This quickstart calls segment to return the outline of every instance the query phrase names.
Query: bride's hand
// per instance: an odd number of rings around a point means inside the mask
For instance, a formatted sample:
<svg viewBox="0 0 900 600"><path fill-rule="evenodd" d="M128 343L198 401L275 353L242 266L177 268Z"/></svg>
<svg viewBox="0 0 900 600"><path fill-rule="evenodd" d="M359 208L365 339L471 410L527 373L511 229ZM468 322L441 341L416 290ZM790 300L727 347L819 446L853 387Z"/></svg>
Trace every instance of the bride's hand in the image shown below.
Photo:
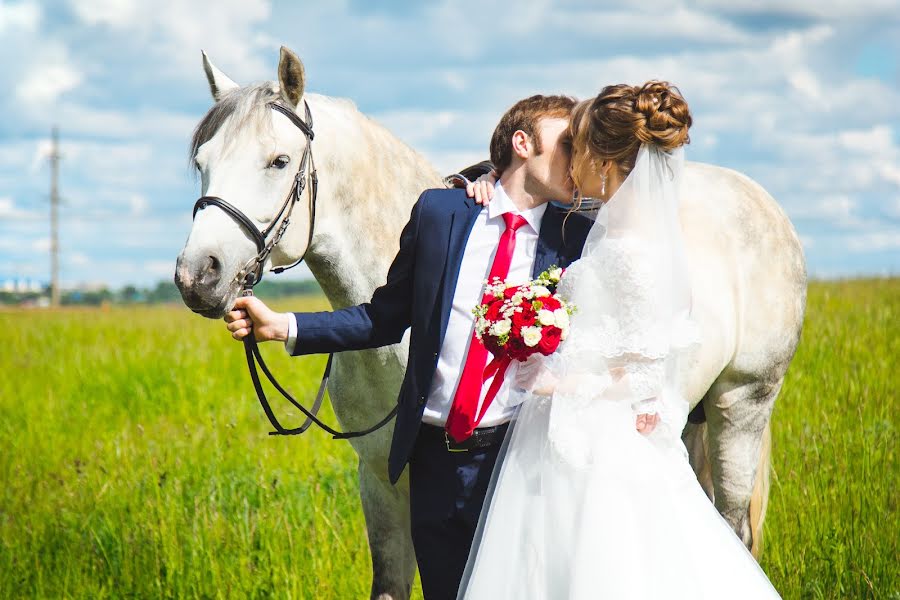
<svg viewBox="0 0 900 600"><path fill-rule="evenodd" d="M477 204L485 206L489 205L493 197L494 192L494 188L498 178L496 171L491 172L480 176L473 182L467 183L466 190L468 197L474 198Z"/></svg>
<svg viewBox="0 0 900 600"><path fill-rule="evenodd" d="M515 387L523 391L530 392L537 395L550 396L553 394L557 382L550 372L546 369L541 355L535 354L523 362L516 362L516 370L513 382Z"/></svg>
<svg viewBox="0 0 900 600"><path fill-rule="evenodd" d="M658 412L652 414L639 414L636 419L636 428L638 432L648 436L653 430L654 430L660 419Z"/></svg>

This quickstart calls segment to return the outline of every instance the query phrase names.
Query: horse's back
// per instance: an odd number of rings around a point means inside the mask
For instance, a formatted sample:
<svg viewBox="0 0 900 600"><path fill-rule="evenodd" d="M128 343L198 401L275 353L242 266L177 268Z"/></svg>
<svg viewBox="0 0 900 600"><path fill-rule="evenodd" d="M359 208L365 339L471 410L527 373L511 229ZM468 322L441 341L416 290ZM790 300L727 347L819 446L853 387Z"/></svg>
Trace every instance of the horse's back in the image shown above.
<svg viewBox="0 0 900 600"><path fill-rule="evenodd" d="M682 197L681 215L694 290L695 313L704 331L704 347L694 366L696 373L692 376L691 395L698 400L722 371L737 372L750 377L781 377L797 346L805 306L806 270L800 241L785 212L760 185L748 177L733 170L706 164L690 162L686 166Z"/></svg>

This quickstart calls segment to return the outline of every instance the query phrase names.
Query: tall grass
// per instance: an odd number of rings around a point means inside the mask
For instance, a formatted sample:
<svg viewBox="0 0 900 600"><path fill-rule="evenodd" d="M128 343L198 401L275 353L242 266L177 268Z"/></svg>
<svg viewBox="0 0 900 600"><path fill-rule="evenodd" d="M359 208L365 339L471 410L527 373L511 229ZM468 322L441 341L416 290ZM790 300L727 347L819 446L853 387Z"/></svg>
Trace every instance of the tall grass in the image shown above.
<svg viewBox="0 0 900 600"><path fill-rule="evenodd" d="M812 284L802 341L773 414L773 483L765 529L762 565L785 598L900 598L900 574L898 570L900 527L897 442L900 339L900 279Z"/></svg>
<svg viewBox="0 0 900 600"><path fill-rule="evenodd" d="M0 313L0 329L7 333L0 349L0 548L0 598L26 597L117 598L217 598L221 597L366 598L371 572L355 478L356 460L348 445L314 431L298 438L271 437L246 375L241 346L229 338L222 323L200 319L179 306L104 310L14 311ZM804 338L773 416L773 482L762 565L785 598L900 598L897 563L897 373L900 280L813 284ZM277 347L264 348L268 363L301 395L315 392L324 357L292 359ZM283 304L283 308L322 309L321 299Z"/></svg>

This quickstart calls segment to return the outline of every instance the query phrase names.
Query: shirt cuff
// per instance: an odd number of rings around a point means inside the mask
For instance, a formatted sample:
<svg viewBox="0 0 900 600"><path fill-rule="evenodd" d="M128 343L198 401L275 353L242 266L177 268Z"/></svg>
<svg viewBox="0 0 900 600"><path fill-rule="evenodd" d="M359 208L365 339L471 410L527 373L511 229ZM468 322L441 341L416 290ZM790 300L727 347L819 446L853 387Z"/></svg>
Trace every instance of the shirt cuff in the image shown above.
<svg viewBox="0 0 900 600"><path fill-rule="evenodd" d="M293 313L288 313L289 317L288 332L287 338L285 342L285 349L289 354L293 356L297 340L298 328L296 317Z"/></svg>
<svg viewBox="0 0 900 600"><path fill-rule="evenodd" d="M659 412L660 406L660 402L658 398L654 397L633 403L632 407L635 414L655 414Z"/></svg>

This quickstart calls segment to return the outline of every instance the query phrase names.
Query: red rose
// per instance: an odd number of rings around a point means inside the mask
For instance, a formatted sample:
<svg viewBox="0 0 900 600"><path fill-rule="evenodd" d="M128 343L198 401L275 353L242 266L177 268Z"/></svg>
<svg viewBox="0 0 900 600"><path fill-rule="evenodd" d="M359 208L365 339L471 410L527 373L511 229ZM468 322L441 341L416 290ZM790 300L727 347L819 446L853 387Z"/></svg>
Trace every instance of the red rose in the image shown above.
<svg viewBox="0 0 900 600"><path fill-rule="evenodd" d="M509 341L505 348L506 351L512 359L521 359L528 356L530 350L524 343L519 332L516 336L511 336Z"/></svg>
<svg viewBox="0 0 900 600"><path fill-rule="evenodd" d="M553 311L558 309L562 307L561 303L556 299L551 296L547 296L539 299L542 303L545 310Z"/></svg>
<svg viewBox="0 0 900 600"><path fill-rule="evenodd" d="M482 340L484 345L491 354L497 355L503 352L503 347L498 345L495 338L492 336L483 336Z"/></svg>
<svg viewBox="0 0 900 600"><path fill-rule="evenodd" d="M501 317L501 309L502 303L500 300L496 300L488 305L488 309L485 316L486 319L492 322L498 321Z"/></svg>
<svg viewBox="0 0 900 600"><path fill-rule="evenodd" d="M520 290L520 286L513 286L515 287L510 287L505 289L504 294L505 299L510 299Z"/></svg>
<svg viewBox="0 0 900 600"><path fill-rule="evenodd" d="M536 314L528 305L524 306L522 311L516 312L513 314L512 321L514 325L520 328L526 326L531 326L535 324L536 320Z"/></svg>
<svg viewBox="0 0 900 600"><path fill-rule="evenodd" d="M541 342L540 341L537 347L541 354L547 356L556 351L560 344L562 331L560 328L553 326L543 327Z"/></svg>

